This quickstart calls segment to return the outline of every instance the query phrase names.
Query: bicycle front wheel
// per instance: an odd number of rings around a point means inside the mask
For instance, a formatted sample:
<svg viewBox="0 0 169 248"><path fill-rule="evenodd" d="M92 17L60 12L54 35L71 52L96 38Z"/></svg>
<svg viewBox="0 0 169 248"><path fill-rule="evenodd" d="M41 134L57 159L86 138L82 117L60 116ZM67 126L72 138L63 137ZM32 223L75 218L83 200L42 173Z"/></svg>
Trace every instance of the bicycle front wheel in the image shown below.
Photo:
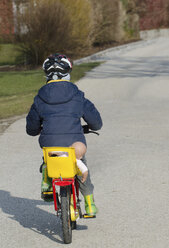
<svg viewBox="0 0 169 248"><path fill-rule="evenodd" d="M70 207L70 201L71 191L70 186L65 186L67 187L62 187L60 188L61 202L61 217L62 223L63 239L65 244L68 244L72 242L72 231L71 224Z"/></svg>

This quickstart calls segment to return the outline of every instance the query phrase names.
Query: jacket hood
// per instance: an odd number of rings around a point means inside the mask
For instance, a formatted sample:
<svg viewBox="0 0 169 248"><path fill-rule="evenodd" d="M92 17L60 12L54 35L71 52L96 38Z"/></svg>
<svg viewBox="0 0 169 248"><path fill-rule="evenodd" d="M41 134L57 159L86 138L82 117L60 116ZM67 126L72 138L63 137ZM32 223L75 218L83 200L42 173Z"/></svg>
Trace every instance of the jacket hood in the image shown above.
<svg viewBox="0 0 169 248"><path fill-rule="evenodd" d="M56 104L65 103L71 100L73 97L78 91L78 90L77 86L72 83L68 81L58 80L54 80L50 81L39 90L38 95L43 101L49 104Z"/></svg>

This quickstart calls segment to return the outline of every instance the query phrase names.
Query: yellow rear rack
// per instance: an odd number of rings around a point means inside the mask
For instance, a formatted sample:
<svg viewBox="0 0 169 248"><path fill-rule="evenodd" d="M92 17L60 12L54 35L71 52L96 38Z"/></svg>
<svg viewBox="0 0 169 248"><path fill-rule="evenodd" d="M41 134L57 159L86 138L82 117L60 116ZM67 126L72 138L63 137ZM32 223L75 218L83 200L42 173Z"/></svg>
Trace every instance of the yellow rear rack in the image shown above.
<svg viewBox="0 0 169 248"><path fill-rule="evenodd" d="M44 161L47 165L48 176L52 178L73 178L76 174L80 175L81 174L76 164L76 162L75 149L71 147L44 147L43 150L44 157Z"/></svg>

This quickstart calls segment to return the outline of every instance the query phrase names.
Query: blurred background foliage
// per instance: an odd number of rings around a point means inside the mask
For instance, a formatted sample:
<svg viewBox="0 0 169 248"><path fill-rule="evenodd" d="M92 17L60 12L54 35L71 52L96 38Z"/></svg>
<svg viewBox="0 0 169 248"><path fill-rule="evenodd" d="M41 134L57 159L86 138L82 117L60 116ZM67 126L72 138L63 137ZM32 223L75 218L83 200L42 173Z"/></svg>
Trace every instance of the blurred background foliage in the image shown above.
<svg viewBox="0 0 169 248"><path fill-rule="evenodd" d="M135 0L70 0L28 0L26 3L25 8L17 12L16 42L20 44L20 56L16 59L20 63L37 65L42 63L45 57L51 53L56 52L65 53L73 59L85 56L92 53L93 48L109 44L115 44L119 42L123 42L139 38L138 17L134 11L127 11L135 8Z"/></svg>
<svg viewBox="0 0 169 248"><path fill-rule="evenodd" d="M169 0L109 0L22 0L1 0L8 5L7 12L4 19L8 16L9 24L9 30L11 30L11 36L4 31L2 27L0 30L0 39L1 43L6 42L13 42L18 49L18 55L16 59L16 64L34 65L40 65L48 55L55 52L65 53L73 59L80 58L91 54L105 48L121 44L139 39L140 22L143 29L154 27L163 27L169 24ZM14 8L14 13L10 16L11 3L13 3ZM13 31L12 33L11 23L13 19ZM0 14L2 13L0 3ZM1 31L5 32L3 36Z"/></svg>

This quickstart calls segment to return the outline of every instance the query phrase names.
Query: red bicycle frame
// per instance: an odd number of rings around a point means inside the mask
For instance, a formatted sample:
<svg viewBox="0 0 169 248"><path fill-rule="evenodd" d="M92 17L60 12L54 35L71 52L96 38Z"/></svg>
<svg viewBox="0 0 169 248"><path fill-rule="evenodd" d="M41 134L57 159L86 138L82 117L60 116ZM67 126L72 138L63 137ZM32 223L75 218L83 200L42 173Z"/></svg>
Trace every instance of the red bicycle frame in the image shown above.
<svg viewBox="0 0 169 248"><path fill-rule="evenodd" d="M52 180L53 192L54 206L56 211L58 211L59 210L57 205L56 194L56 190L55 186L59 186L63 187L65 186L72 185L72 191L73 197L74 209L76 209L76 195L78 200L79 198L79 186L76 178L62 178L64 179L58 178L58 179L54 179Z"/></svg>

